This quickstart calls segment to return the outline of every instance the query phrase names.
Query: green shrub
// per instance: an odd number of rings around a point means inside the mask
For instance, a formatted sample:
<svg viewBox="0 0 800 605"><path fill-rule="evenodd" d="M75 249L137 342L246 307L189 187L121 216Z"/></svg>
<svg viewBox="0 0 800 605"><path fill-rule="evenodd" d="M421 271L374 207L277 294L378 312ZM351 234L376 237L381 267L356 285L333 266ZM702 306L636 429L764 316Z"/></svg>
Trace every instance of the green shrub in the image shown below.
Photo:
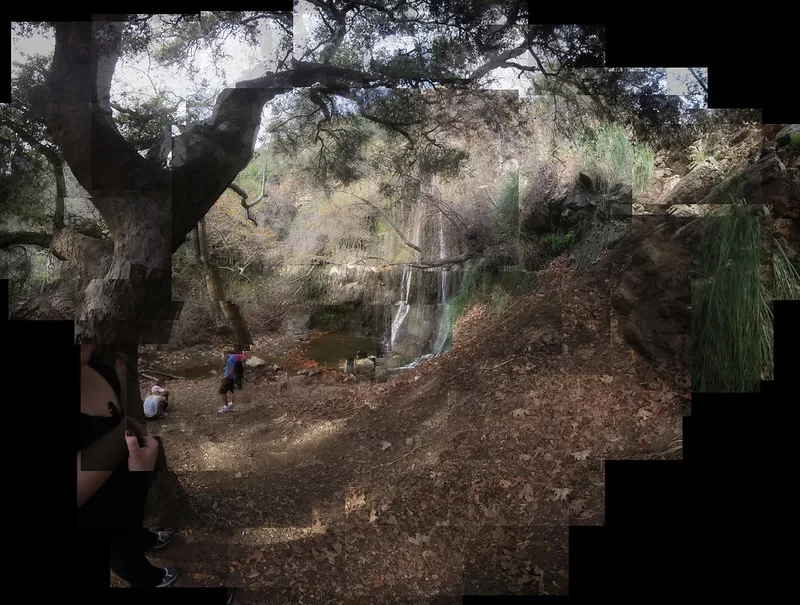
<svg viewBox="0 0 800 605"><path fill-rule="evenodd" d="M548 234L542 237L539 241L542 247L549 255L556 256L569 249L574 245L575 237L573 232L570 231L564 234Z"/></svg>

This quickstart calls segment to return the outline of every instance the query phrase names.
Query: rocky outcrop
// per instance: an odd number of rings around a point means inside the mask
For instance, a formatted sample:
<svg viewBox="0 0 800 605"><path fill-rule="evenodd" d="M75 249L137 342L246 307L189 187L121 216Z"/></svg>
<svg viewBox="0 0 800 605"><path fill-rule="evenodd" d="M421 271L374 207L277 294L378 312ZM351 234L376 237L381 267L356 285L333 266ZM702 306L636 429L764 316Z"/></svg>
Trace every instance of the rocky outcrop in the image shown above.
<svg viewBox="0 0 800 605"><path fill-rule="evenodd" d="M765 204L771 209L783 216L792 206L792 188L791 183L787 176L786 168L773 150L768 149L763 152L756 162L740 170L735 171L716 186L698 203L703 204L715 204L730 203L731 199L744 199L749 204Z"/></svg>
<svg viewBox="0 0 800 605"><path fill-rule="evenodd" d="M524 222L523 227L536 234L540 234L574 227L583 213L594 212L600 206L607 206L612 217L623 218L631 216L633 196L630 184L616 183L605 190L600 183L583 173L579 173L576 183L561 188L560 193L546 206L529 215Z"/></svg>
<svg viewBox="0 0 800 605"><path fill-rule="evenodd" d="M737 145L747 139L750 134L751 130L748 128L744 128L738 132L727 141L731 145Z"/></svg>

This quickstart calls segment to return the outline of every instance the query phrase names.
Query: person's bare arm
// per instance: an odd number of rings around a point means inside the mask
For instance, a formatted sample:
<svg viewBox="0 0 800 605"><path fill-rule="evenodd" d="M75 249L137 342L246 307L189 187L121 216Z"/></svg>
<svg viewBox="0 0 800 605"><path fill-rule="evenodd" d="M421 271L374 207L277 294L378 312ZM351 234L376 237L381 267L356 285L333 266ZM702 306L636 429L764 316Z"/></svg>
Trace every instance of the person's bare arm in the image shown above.
<svg viewBox="0 0 800 605"><path fill-rule="evenodd" d="M96 471L82 470L81 454L80 450L77 455L77 507L79 508L88 501L107 480L114 471Z"/></svg>
<svg viewBox="0 0 800 605"><path fill-rule="evenodd" d="M119 425L96 440L77 453L77 483L77 507L81 506L91 498L110 476L124 458L127 452L127 446L125 440L125 432L127 424L123 421Z"/></svg>

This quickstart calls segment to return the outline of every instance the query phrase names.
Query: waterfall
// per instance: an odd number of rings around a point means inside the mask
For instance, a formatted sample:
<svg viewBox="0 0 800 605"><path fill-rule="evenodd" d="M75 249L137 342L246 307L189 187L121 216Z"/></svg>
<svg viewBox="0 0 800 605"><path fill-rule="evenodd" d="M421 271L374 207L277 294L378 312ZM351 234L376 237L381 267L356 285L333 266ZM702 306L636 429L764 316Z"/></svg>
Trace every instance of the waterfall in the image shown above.
<svg viewBox="0 0 800 605"><path fill-rule="evenodd" d="M391 350L394 350L396 341L405 320L409 312L411 304L409 303L411 283L413 273L409 265L404 265L401 282L400 297L397 311L392 322L389 342ZM412 229L412 235L417 246L421 244L420 237L423 214L423 204L418 204L414 214ZM415 252L415 260L420 261L420 252Z"/></svg>
<svg viewBox="0 0 800 605"><path fill-rule="evenodd" d="M411 271L409 265L404 265L401 281L401 298L398 309L391 326L390 347L394 351L395 342L400 328L408 313L410 306L408 302L409 298L411 281Z"/></svg>
<svg viewBox="0 0 800 605"><path fill-rule="evenodd" d="M446 249L443 226L443 214L440 210L439 217L439 244L440 260L446 258ZM447 272L444 266L442 267L441 274L441 297L440 299L442 304L446 304L447 292Z"/></svg>
<svg viewBox="0 0 800 605"><path fill-rule="evenodd" d="M444 352L450 332L450 310L447 298L448 294L448 283L449 271L444 267L442 267L440 285L441 293L440 297L441 305L436 338L434 343L433 352L434 355L439 355ZM443 225L443 214L440 210L439 217L439 247L440 259L445 259L447 253Z"/></svg>

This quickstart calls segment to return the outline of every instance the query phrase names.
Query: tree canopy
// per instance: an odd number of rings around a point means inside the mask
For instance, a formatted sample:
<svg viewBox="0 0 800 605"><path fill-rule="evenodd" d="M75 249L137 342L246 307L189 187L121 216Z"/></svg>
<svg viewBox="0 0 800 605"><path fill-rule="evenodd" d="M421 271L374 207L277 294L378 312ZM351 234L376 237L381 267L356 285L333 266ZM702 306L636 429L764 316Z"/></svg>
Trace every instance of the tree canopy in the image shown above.
<svg viewBox="0 0 800 605"><path fill-rule="evenodd" d="M110 280L128 276L133 266L168 272L169 256L249 163L260 132L288 154L294 154L319 181L334 188L359 179L364 164L374 160L417 183L434 175L457 176L465 156L453 140L479 122L496 129L507 127L512 105L497 104L477 115L460 114L451 101L461 94L466 102L511 73L534 94L551 96L578 117L588 108L596 115L629 122L644 135L659 136L655 125L670 130L686 114L682 100L665 95L663 73L655 70L610 70L603 68L604 30L598 25L528 25L527 4L520 0L457 2L453 0L314 0L298 4L294 13L213 11L194 15L131 14L81 23L18 24L14 31L22 37L50 31L56 41L52 57L38 57L25 63L14 83L14 99L0 113L4 165L28 163L42 175L47 164L59 183L64 163L101 216L104 231L73 238L74 227L64 222L64 188L57 185L51 233L42 232L38 243L49 244L56 255L84 266L115 247L114 262L94 262L90 274ZM223 69L232 43L258 58L244 74ZM144 74L153 93L130 92L114 74L129 67ZM177 69L188 81L179 92L151 77L148 66ZM367 144L380 130L396 140L378 159L363 156ZM147 251L126 241L133 236L160 243ZM159 240L165 224L170 236Z"/></svg>

